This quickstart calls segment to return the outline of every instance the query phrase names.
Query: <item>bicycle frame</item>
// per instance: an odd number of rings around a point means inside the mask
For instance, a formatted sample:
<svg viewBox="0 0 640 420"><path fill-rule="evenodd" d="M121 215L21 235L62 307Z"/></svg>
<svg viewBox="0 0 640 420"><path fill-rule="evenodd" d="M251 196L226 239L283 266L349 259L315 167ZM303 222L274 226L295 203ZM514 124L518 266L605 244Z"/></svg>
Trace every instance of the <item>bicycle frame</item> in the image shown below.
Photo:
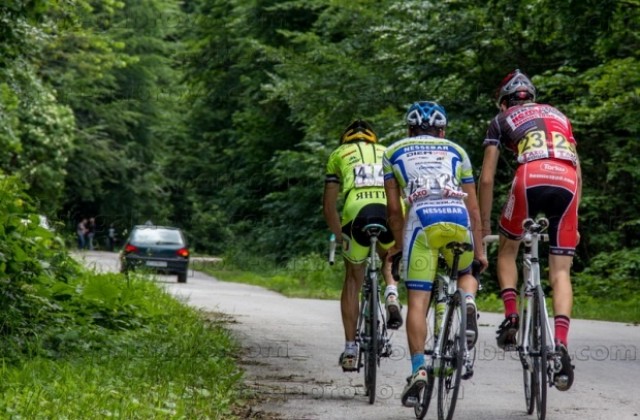
<svg viewBox="0 0 640 420"><path fill-rule="evenodd" d="M536 407L539 420L543 420L546 415L546 396L548 386L552 386L554 375L562 369L559 356L554 350L554 338L549 317L544 293L541 283L539 253L539 241L549 241L548 234L541 234L548 226L548 221L545 217L535 220L527 219L522 223L525 231L522 241L523 245L522 258L522 284L520 290L520 326L516 338L518 355L523 368L525 395L528 414L532 414ZM498 240L498 235L488 235L484 239L486 253L486 244ZM538 327L542 330L539 334L535 331ZM534 318L534 314L539 314Z"/></svg>
<svg viewBox="0 0 640 420"><path fill-rule="evenodd" d="M523 239L524 247L522 261L523 282L520 293L521 304L520 313L520 319L524 321L518 333L518 349L525 358L523 361L523 367L526 362L530 364L529 360L531 355L529 350L530 346L529 340L530 334L531 318L533 311L533 290L541 285L538 245L540 239L548 241L548 235L543 235L536 232L527 232ZM541 294L541 299L544 310L546 343L553 343L553 337L544 294ZM553 346L546 345L552 351Z"/></svg>
<svg viewBox="0 0 640 420"><path fill-rule="evenodd" d="M537 286L541 285L538 244L541 240L548 241L548 235L534 232L527 232L523 238L524 249L522 255L522 265L523 283L520 290L520 299L521 303L520 310L520 318L527 329L530 324L531 318L531 310L525 311L525 308L530 309L531 303L532 292ZM528 329L526 333L522 327L518 333L518 342L522 346L528 346ZM499 235L488 235L483 238L485 252L486 254L487 244L499 241ZM546 316L546 334L547 338L553 341L553 337L551 334L551 328L548 316ZM545 315L547 312L546 302L544 302Z"/></svg>
<svg viewBox="0 0 640 420"><path fill-rule="evenodd" d="M441 349L442 347L442 336L440 333L444 330L445 324L450 312L456 308L452 305L454 296L458 288L457 284L458 276L458 263L460 254L455 254L452 266L448 273L441 273L437 275L437 282L444 282L444 287L438 287L438 290L432 291L433 297L436 301L436 303L441 302L445 304L445 311L435 319L438 324L437 330L439 334L435 335L435 331L431 331L431 334L434 334L434 341L433 358L435 371L441 367L442 361ZM465 340L464 352L463 357L465 369L465 373L462 379L469 379L473 374L473 367L474 361L467 346Z"/></svg>
<svg viewBox="0 0 640 420"><path fill-rule="evenodd" d="M369 224L362 229L370 236L370 252L366 262L365 276L362 284L360 300L360 310L358 318L356 333L356 340L360 345L360 350L358 362L358 373L363 365L365 372L365 387L370 404L374 404L376 393L376 371L382 357L387 357L391 355L391 344L386 325L385 313L380 300L379 267L379 258L377 254L378 235L387 230L384 226L377 224ZM367 323L371 323L370 327L367 331Z"/></svg>
<svg viewBox="0 0 640 420"><path fill-rule="evenodd" d="M472 245L465 243L452 242L446 246L454 251L453 262L448 273L438 273L434 282L437 287L433 289L427 315L427 323L433 325L435 330L428 331L427 341L424 353L431 356L427 370L428 378L428 384L421 393L414 408L415 414L418 419L422 419L426 416L430 403L431 396L435 387L435 379L438 378L438 418L450 420L454 415L461 379L469 379L473 374L473 367L475 360L475 353L469 350L466 337L466 318L467 312L463 291L457 287L459 257L463 252L472 250ZM438 307L441 303L445 305L444 314L438 315ZM436 318L434 322L429 322L432 316Z"/></svg>
<svg viewBox="0 0 640 420"><path fill-rule="evenodd" d="M365 273L360 295L360 310L358 320L356 337L358 341L367 344L367 339L363 337L364 331L362 327L365 321L365 316L368 312L370 303L369 297L371 292L379 294L381 290L378 279L379 268L377 267L379 258L376 252L377 240L377 236L371 236L370 240L371 245L370 254L367 258ZM386 336L386 325L385 314L378 299L378 306L377 310L379 315L378 319L382 322L385 334Z"/></svg>

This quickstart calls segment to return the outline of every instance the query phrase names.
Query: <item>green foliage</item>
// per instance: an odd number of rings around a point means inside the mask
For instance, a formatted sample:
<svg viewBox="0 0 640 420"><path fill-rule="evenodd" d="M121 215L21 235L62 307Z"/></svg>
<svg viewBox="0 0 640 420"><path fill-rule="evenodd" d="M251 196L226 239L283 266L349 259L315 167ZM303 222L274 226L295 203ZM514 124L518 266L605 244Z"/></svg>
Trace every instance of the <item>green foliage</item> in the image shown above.
<svg viewBox="0 0 640 420"><path fill-rule="evenodd" d="M628 2L587 2L567 4L547 1L437 2L382 2L373 7L368 2L294 1L282 3L202 0L197 12L203 19L186 40L192 48L187 64L190 83L202 94L192 108L195 143L193 149L201 162L179 176L191 179L205 172L218 182L214 188L200 188L189 198L194 215L211 207L229 242L269 257L290 258L319 250L324 240L324 225L321 213L322 169L340 131L354 116L371 119L385 144L403 136L402 114L408 103L420 99L436 99L445 105L452 120L447 134L466 148L479 174L482 156L481 144L488 122L496 114L493 92L501 77L518 66L530 74L538 88L540 101L556 105L571 118L578 143L584 178L580 223L582 238L574 268L580 272L600 253L623 247L638 247L637 197L627 187L639 181L635 142L639 128L635 112L639 90L637 25L640 20L638 6ZM516 165L508 151L501 156L496 193L495 220ZM292 136L288 142L276 142L284 131ZM268 174L256 180L247 173ZM269 123L269 118L277 118L278 126Z"/></svg>
<svg viewBox="0 0 640 420"><path fill-rule="evenodd" d="M210 324L203 321L203 314L180 303L145 277L132 275L127 278L119 274L98 274L84 272L67 254L62 240L52 231L40 226L40 219L24 190L24 186L12 177L1 175L0 180L0 343L0 355L4 363L0 376L0 417L54 417L83 418L89 416L145 417L232 418L232 406L238 395L237 384L241 377L232 356L238 350L229 335L215 319Z"/></svg>
<svg viewBox="0 0 640 420"><path fill-rule="evenodd" d="M78 334L76 326L90 335L103 328L117 330L139 328L151 316L162 314L163 309L146 300L150 289L121 287L123 280L114 275L100 277L82 276L79 267L67 254L62 240L53 232L41 226L39 220L23 191L21 184L12 178L4 176L0 178L0 281L2 285L0 296L0 334L3 338L0 353L8 360L25 353L36 355L59 351L59 343L64 342L67 346L71 340L55 338L71 333L84 347L86 343L83 334Z"/></svg>
<svg viewBox="0 0 640 420"><path fill-rule="evenodd" d="M78 418L101 416L159 418L233 418L232 407L238 396L237 384L241 377L232 357L238 349L221 322L213 316L207 316L212 322L202 321L206 315L181 304L145 278L133 278L128 281L120 274L82 276L74 285L80 291L64 304L66 314L71 320L64 325L51 325L46 329L40 353L21 360L19 365L6 365L1 373L0 413L6 417L59 417ZM97 317L103 320L108 312L114 328L106 328Z"/></svg>
<svg viewBox="0 0 640 420"><path fill-rule="evenodd" d="M409 1L339 2L328 0L199 0L180 4L166 0L81 0L73 2L16 1L0 6L0 122L1 170L23 179L36 211L63 219L72 230L80 215L97 215L102 226L114 222L120 231L148 219L185 228L196 250L220 253L241 250L281 263L322 250L327 237L320 204L325 161L346 124L357 117L370 119L385 145L405 135L402 114L411 101L435 98L447 108L451 122L446 135L467 148L478 175L482 159L481 143L489 120L496 114L493 91L506 72L518 67L530 74L539 91L539 100L557 106L572 119L584 176L580 218L581 242L573 269L579 272L595 263L601 271L609 268L624 278L631 270L607 258L608 253L640 248L640 222L636 213L640 198L629 189L640 181L636 142L640 126L636 113L640 91L639 38L640 7L633 1L554 2L549 0L438 2ZM495 220L516 164L508 152L502 154L497 178Z"/></svg>
<svg viewBox="0 0 640 420"><path fill-rule="evenodd" d="M33 208L23 190L21 184L11 177L0 176L0 281L2 285L0 293L0 305L3 309L0 313L0 335L4 336L2 347L11 351L16 345L19 352L28 348L28 341L36 338L44 327L55 321L60 308L51 293L60 282L68 281L78 274L77 265L64 254L64 243L54 233L40 226L38 215L33 213Z"/></svg>
<svg viewBox="0 0 640 420"><path fill-rule="evenodd" d="M227 245L253 246L257 231L263 231L261 201L266 194L273 191L268 173L270 160L277 151L292 148L300 139L302 133L288 120L289 114L286 104L277 98L266 100L259 85L269 80L268 72L273 66L273 59L266 54L268 43L278 44L282 41L269 16L279 15L277 22L289 22L290 15L269 8L275 2L201 1L193 25L185 30L185 42L189 47L183 56L192 104L188 117L189 134L169 162L178 181L173 184L171 201L176 203L176 219L194 233L192 239L196 245L218 252L225 248L219 241L228 239ZM209 212L217 218L212 227L200 225L203 220L211 221ZM277 244L271 244L265 252L273 253Z"/></svg>
<svg viewBox="0 0 640 420"><path fill-rule="evenodd" d="M165 222L173 209L166 203L170 172L165 174L168 152L182 140L181 116L184 112L179 81L180 71L173 58L179 45L174 33L183 20L175 3L167 0L137 1L106 1L83 0L71 3L60 3L46 9L34 31L43 34L36 50L26 57L55 99L73 112L71 129L72 147L58 148L56 153L65 160L56 173L62 181L55 192L64 189L65 195L53 208L72 229L82 216L97 216L100 229L113 222L120 231L148 219ZM46 133L54 146L64 139L60 133ZM49 197L37 190L37 197L49 203Z"/></svg>
<svg viewBox="0 0 640 420"><path fill-rule="evenodd" d="M258 239L257 244L259 250L272 254L281 259L289 257L289 255L283 255L282 250L286 250L292 246L307 250L316 250L325 245L326 238L324 222L317 216L322 214L321 199L323 185L324 167L328 152L326 148L320 143L306 143L298 150L279 151L271 160L271 167L269 174L272 181L272 192L266 194L261 202L261 208L264 214L269 215L270 224L257 227ZM292 226L291 221L297 219L302 215L310 215L302 226ZM298 197L295 201L288 200L292 196Z"/></svg>
<svg viewBox="0 0 640 420"><path fill-rule="evenodd" d="M592 259L588 267L573 280L578 294L583 295L590 296L595 298L617 300L627 298L630 293L636 293L636 286L637 280L640 276L640 250L635 248L633 249L623 249L599 254Z"/></svg>
<svg viewBox="0 0 640 420"><path fill-rule="evenodd" d="M39 201L48 203L39 207L47 209L48 214L52 215L61 203L66 174L64 170L71 146L74 123L71 109L56 102L54 90L39 78L37 61L48 38L47 27L50 22L44 16L49 6L44 2L14 2L9 6L0 6L0 146L5 152L0 160L0 168L6 173L19 176L26 182L29 193ZM44 24L37 23L44 20Z"/></svg>

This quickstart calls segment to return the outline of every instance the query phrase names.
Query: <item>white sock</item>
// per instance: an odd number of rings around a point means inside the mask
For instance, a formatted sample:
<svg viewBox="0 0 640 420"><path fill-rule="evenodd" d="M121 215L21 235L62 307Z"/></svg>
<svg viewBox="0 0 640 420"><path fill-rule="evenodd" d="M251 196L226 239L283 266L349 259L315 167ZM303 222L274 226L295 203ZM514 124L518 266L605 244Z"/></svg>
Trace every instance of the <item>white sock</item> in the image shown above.
<svg viewBox="0 0 640 420"><path fill-rule="evenodd" d="M397 286L393 285L389 285L391 286L386 286L384 295L385 301L390 294L394 294L397 298L398 295Z"/></svg>

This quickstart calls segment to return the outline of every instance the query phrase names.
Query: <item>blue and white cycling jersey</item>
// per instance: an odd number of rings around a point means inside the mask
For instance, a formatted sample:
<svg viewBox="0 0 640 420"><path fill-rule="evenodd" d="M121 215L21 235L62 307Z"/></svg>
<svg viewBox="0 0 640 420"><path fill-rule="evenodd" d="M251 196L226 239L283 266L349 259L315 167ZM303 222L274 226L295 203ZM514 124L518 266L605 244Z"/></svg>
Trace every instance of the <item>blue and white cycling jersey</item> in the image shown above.
<svg viewBox="0 0 640 420"><path fill-rule="evenodd" d="M395 178L401 188L403 196L409 205L422 200L462 199L465 195L461 193L461 184L474 182L471 163L465 150L457 144L449 140L426 135L407 138L399 141L387 148L383 158L384 180Z"/></svg>

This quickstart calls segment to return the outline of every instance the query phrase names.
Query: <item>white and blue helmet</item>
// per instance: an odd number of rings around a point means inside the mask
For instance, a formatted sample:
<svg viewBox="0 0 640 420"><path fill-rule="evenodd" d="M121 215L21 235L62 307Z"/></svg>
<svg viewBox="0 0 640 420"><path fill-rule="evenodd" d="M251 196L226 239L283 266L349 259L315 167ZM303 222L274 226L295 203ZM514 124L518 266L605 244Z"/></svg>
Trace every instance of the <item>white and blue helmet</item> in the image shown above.
<svg viewBox="0 0 640 420"><path fill-rule="evenodd" d="M421 101L415 103L410 106L407 112L406 119L407 124L411 127L418 127L424 130L431 128L445 128L447 125L447 117L444 107L435 102L429 101Z"/></svg>

